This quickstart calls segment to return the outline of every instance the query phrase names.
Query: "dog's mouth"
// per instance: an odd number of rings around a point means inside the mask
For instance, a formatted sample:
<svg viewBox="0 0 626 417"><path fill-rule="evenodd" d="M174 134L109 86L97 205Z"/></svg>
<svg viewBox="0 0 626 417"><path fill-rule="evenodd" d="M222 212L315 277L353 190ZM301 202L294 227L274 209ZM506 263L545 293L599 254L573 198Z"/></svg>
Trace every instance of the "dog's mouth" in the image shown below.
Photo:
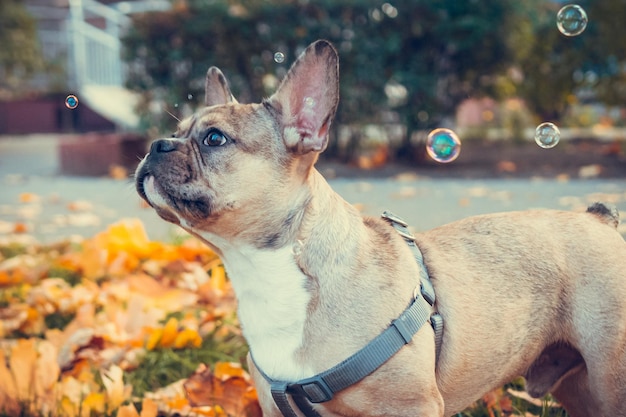
<svg viewBox="0 0 626 417"><path fill-rule="evenodd" d="M169 222L180 225L182 219L193 222L207 219L211 214L211 206L208 196L203 196L189 195L194 193L182 193L174 181L150 171L146 163L144 161L137 170L135 182L136 189L141 198L145 200L157 213L160 217Z"/></svg>
<svg viewBox="0 0 626 417"><path fill-rule="evenodd" d="M141 198L149 204L152 205L146 193L145 187L144 183L150 175L147 171L143 170L140 164L140 168L136 171L135 176L135 187L137 192Z"/></svg>
<svg viewBox="0 0 626 417"><path fill-rule="evenodd" d="M161 192L157 184L155 176L147 172L142 172L140 176L138 172L136 180L136 189L141 198L154 208L158 215L167 221L176 224L180 224L180 218L171 207L172 203L168 201L169 199L168 194L164 192Z"/></svg>

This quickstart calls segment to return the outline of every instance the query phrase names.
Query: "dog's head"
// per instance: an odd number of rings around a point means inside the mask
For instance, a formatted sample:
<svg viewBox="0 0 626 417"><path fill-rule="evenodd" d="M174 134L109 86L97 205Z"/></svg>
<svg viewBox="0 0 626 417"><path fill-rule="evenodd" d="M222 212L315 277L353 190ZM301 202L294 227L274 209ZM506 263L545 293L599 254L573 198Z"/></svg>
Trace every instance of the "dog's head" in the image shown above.
<svg viewBox="0 0 626 417"><path fill-rule="evenodd" d="M263 102L254 104L241 104L233 97L226 79L218 68L209 68L206 79L205 107L181 122L172 138L154 140L150 150L137 169L135 178L137 191L157 212L163 218L197 234L204 232L226 239L249 236L254 238L257 245L275 245L280 239L281 222L288 222L291 215L305 204L306 196L302 189L319 153L327 147L329 129L337 107L339 97L338 58L335 49L327 41L317 41L309 46L293 65L275 93Z"/></svg>

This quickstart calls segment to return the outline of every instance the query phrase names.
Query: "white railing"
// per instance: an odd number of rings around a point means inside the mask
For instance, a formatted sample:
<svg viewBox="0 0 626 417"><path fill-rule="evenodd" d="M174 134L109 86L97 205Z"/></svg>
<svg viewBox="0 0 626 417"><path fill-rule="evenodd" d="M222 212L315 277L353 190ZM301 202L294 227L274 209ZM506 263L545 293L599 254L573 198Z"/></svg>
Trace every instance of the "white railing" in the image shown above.
<svg viewBox="0 0 626 417"><path fill-rule="evenodd" d="M70 13L68 23L69 44L71 48L68 68L74 77L70 77L76 84L77 91L88 85L113 86L122 87L125 79L125 68L121 58L121 43L120 36L130 23L130 18L125 14L139 12L170 9L171 5L167 0L149 0L129 2L122 2L109 6L105 5L94 0L70 0Z"/></svg>
<svg viewBox="0 0 626 417"><path fill-rule="evenodd" d="M119 11L92 0L70 0L70 12L68 32L71 46L70 61L68 68L72 71L76 84L77 90L81 90L85 85L122 86L124 81L122 60L120 55L121 51L120 32L129 22L129 18Z"/></svg>
<svg viewBox="0 0 626 417"><path fill-rule="evenodd" d="M120 128L135 128L139 121L135 108L138 99L137 95L124 88L126 67L121 58L122 43L120 38L131 23L131 19L126 15L132 13L170 9L172 4L167 0L148 0L116 3L111 5L105 5L94 0L69 0L69 15L66 21L67 43L69 47L68 60L68 86L80 95L81 101L89 105L92 109L111 120Z"/></svg>

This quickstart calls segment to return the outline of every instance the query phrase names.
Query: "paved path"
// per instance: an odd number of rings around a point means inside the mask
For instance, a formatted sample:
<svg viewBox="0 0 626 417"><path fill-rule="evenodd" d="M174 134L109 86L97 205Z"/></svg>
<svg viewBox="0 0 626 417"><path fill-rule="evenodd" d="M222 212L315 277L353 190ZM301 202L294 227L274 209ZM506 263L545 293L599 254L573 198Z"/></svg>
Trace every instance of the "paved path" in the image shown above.
<svg viewBox="0 0 626 417"><path fill-rule="evenodd" d="M171 239L179 230L159 219L152 210L144 207L136 194L131 180L116 180L105 178L59 177L55 142L47 137L34 136L11 140L0 137L0 237L11 231L16 223L24 224L30 233L40 241L49 242L74 234L90 236L103 229L107 225L125 217L141 218L152 239ZM518 180L514 179L471 180L457 179L430 179L407 174L388 179L369 179L365 180L340 178L328 180L338 193L351 203L356 204L367 214L377 215L387 208L405 218L417 230L424 230L474 214L534 208L550 208L572 210L581 210L594 201L610 202L617 205L626 221L626 180L578 180L560 181L553 179ZM626 234L624 223L620 230Z"/></svg>

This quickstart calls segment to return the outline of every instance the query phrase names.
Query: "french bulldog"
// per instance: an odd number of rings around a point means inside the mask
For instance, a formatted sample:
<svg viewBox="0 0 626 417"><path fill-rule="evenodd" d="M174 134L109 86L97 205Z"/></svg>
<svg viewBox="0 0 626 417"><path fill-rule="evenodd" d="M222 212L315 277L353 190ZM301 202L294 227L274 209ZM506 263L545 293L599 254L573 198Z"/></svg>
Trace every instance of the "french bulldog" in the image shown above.
<svg viewBox="0 0 626 417"><path fill-rule="evenodd" d="M205 107L181 122L172 138L155 140L136 172L136 191L164 220L179 225L214 249L222 259L238 299L238 316L251 353L249 364L265 417L282 415L273 396L271 381L300 381L333 367L366 346L394 321L411 301L421 272L427 272L437 297L432 308L443 318L444 329L438 353L433 326L423 325L402 348L375 371L324 401L309 405L317 416L447 416L458 413L484 394L519 376L526 376L529 393L538 397L551 392L573 417L626 416L626 242L616 230L618 213L599 202L582 213L548 210L510 212L472 217L417 234L413 239L423 256L423 264L417 263L404 238L384 219L366 217L336 194L314 166L319 154L327 147L330 127L339 101L338 54L331 44L322 40L311 44L296 60L274 94L260 103L241 104L234 98L223 72L212 66L206 76ZM306 413L288 398L295 416Z"/></svg>

